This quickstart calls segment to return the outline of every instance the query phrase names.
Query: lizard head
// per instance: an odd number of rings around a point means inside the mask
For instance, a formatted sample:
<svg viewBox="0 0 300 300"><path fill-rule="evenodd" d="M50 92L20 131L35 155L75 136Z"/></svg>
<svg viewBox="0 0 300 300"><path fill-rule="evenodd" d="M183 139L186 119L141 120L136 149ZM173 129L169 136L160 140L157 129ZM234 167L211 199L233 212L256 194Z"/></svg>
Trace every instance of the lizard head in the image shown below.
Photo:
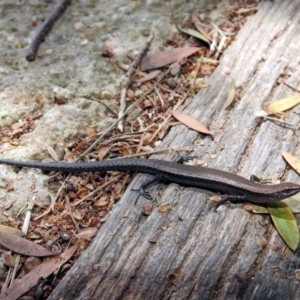
<svg viewBox="0 0 300 300"><path fill-rule="evenodd" d="M286 183L281 183L277 185L276 186L277 190L274 194L274 200L277 201L285 199L290 197L298 193L300 193L300 185L294 183L288 182L284 182Z"/></svg>

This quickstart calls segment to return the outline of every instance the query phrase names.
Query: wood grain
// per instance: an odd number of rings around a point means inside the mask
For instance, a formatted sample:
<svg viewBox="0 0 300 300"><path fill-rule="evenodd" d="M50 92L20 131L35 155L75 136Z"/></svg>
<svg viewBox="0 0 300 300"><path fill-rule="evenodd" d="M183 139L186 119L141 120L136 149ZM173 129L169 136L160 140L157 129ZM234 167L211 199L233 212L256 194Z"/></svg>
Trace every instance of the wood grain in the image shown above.
<svg viewBox="0 0 300 300"><path fill-rule="evenodd" d="M295 253L290 252L281 260L281 251L284 244L273 228L269 217L251 214L243 210L241 205L222 206L217 214L211 211L208 199L212 192L191 188L184 188L174 184L152 188L151 192L156 195L155 207L151 215L147 217L142 215L142 207L149 202L130 190L138 186L147 176L138 175L114 209L109 219L99 231L89 249L82 254L80 258L55 290L49 299L213 299L300 299L300 285L295 277L300 249ZM300 156L299 139L293 130L281 127L268 121L260 123L254 116L265 104L293 94L287 86L278 83L284 69L291 75L284 78L288 83L299 87L300 74L299 61L300 37L300 1L263 1L255 15L249 18L233 43L225 52L219 66L209 80L210 88L201 91L184 111L202 123L209 125L215 137L203 136L181 125L173 128L160 147L177 146L184 147L194 145L196 154L209 166L240 174L248 178L252 174L270 177L277 173L285 180L299 182L299 177L291 170L287 170L280 153L283 149ZM227 95L233 80L241 89L242 98L229 109L225 110ZM280 246L280 251L274 252L269 247L261 248L255 241L255 234L269 238ZM170 202L170 210L166 213L158 213L158 204ZM174 273L178 274L178 282L174 285L168 283L167 276ZM295 123L299 122L297 107L291 117ZM96 263L100 268L94 270ZM230 75L225 75L230 68Z"/></svg>

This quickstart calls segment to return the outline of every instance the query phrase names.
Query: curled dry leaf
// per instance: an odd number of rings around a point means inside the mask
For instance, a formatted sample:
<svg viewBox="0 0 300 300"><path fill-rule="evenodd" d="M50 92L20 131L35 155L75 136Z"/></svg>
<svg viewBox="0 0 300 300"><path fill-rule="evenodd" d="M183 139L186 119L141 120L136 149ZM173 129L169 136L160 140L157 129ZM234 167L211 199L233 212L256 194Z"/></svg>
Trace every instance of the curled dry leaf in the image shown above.
<svg viewBox="0 0 300 300"><path fill-rule="evenodd" d="M181 66L178 62L179 61L174 62L170 67L170 74L174 76L175 75L180 71Z"/></svg>
<svg viewBox="0 0 300 300"><path fill-rule="evenodd" d="M161 74L161 70L156 70L154 71L153 71L145 75L144 77L137 80L136 81L137 83L141 83L151 80L155 78L160 74Z"/></svg>
<svg viewBox="0 0 300 300"><path fill-rule="evenodd" d="M259 243L257 244L263 248L266 247L267 243L266 239L264 237L257 235L255 235L257 243Z"/></svg>
<svg viewBox="0 0 300 300"><path fill-rule="evenodd" d="M94 206L99 207L103 207L107 205L108 203L107 199L105 198L107 197L102 197L101 199L97 200L94 204Z"/></svg>
<svg viewBox="0 0 300 300"><path fill-rule="evenodd" d="M300 271L298 268L296 271L295 269L295 273L296 279L300 280Z"/></svg>
<svg viewBox="0 0 300 300"><path fill-rule="evenodd" d="M282 155L289 165L299 174L300 174L300 159L297 157L285 151L282 151Z"/></svg>
<svg viewBox="0 0 300 300"><path fill-rule="evenodd" d="M279 258L284 259L287 254L289 250L289 248L286 244L283 248L281 253L281 257Z"/></svg>
<svg viewBox="0 0 300 300"><path fill-rule="evenodd" d="M15 123L11 125L11 129L14 130L12 131L22 129L23 131L23 127L25 123L23 122L17 122L19 123Z"/></svg>
<svg viewBox="0 0 300 300"><path fill-rule="evenodd" d="M167 211L169 208L170 210L170 204L169 203L166 203L159 205L158 211L161 213L163 213Z"/></svg>
<svg viewBox="0 0 300 300"><path fill-rule="evenodd" d="M176 110L175 112L174 110L171 112L174 117L175 118L183 124L190 128L195 130L201 133L206 134L212 135L213 134L209 131L208 127L202 124L188 115L179 111Z"/></svg>
<svg viewBox="0 0 300 300"><path fill-rule="evenodd" d="M270 247L272 251L278 251L279 249L279 247L276 243L272 242L271 244L270 242Z"/></svg>
<svg viewBox="0 0 300 300"><path fill-rule="evenodd" d="M253 212L253 205L250 203L244 203L244 207L243 205L244 210L249 212Z"/></svg>
<svg viewBox="0 0 300 300"><path fill-rule="evenodd" d="M217 194L215 194L209 197L209 199L210 201L217 202L221 200L221 196Z"/></svg>
<svg viewBox="0 0 300 300"><path fill-rule="evenodd" d="M20 144L20 140L18 139L12 139L11 141L10 139L10 144L13 146L18 146Z"/></svg>
<svg viewBox="0 0 300 300"><path fill-rule="evenodd" d="M99 160L103 160L109 151L110 149L110 147L102 147L99 151L97 156Z"/></svg>
<svg viewBox="0 0 300 300"><path fill-rule="evenodd" d="M89 240L90 239L97 233L98 228L92 227L87 227L89 228L85 228L81 230L80 231L79 233L75 235L77 238Z"/></svg>
<svg viewBox="0 0 300 300"><path fill-rule="evenodd" d="M153 205L151 204L147 204L143 206L143 215L148 216L150 215L153 209Z"/></svg>
<svg viewBox="0 0 300 300"><path fill-rule="evenodd" d="M94 129L96 128L93 128L87 127L85 131L88 136L91 137L95 136L97 133L98 132Z"/></svg>
<svg viewBox="0 0 300 300"><path fill-rule="evenodd" d="M229 90L226 102L225 109L226 109L231 106L232 103L235 98L236 90L235 84L233 83L232 83Z"/></svg>
<svg viewBox="0 0 300 300"><path fill-rule="evenodd" d="M49 147L48 145L47 150L49 154L55 161L59 161L58 155L57 154L55 150L50 146Z"/></svg>
<svg viewBox="0 0 300 300"><path fill-rule="evenodd" d="M144 57L141 64L141 69L142 71L149 70L166 66L172 63L177 61L182 57L188 57L193 54L197 52L200 48L196 47L185 47L181 48L177 48L164 51L160 52Z"/></svg>
<svg viewBox="0 0 300 300"><path fill-rule="evenodd" d="M180 57L179 59L170 66L170 71L171 75L176 75L180 70L181 66L185 64L187 60L187 57Z"/></svg>
<svg viewBox="0 0 300 300"><path fill-rule="evenodd" d="M14 257L12 255L10 251L3 251L2 254L2 259L5 265L7 265L9 267L13 268L15 265Z"/></svg>
<svg viewBox="0 0 300 300"><path fill-rule="evenodd" d="M294 95L289 97L288 97L275 102L276 103L273 103L268 106L264 107L264 111L268 114L281 113L292 108L300 103L300 95Z"/></svg>
<svg viewBox="0 0 300 300"><path fill-rule="evenodd" d="M82 220L83 219L83 215L79 210L75 210L73 213L73 217L74 216L76 220Z"/></svg>

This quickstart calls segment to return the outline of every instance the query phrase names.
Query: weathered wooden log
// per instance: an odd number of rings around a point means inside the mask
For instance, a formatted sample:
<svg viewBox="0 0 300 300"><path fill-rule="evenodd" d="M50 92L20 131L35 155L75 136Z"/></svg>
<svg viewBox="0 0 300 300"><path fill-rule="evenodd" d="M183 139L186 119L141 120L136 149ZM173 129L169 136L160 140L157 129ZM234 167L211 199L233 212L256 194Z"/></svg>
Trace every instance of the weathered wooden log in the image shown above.
<svg viewBox="0 0 300 300"><path fill-rule="evenodd" d="M85 251L55 290L49 299L232 299L300 299L300 285L295 277L300 251L290 252L281 260L281 251L272 251L269 246L263 248L256 243L255 235L268 237L282 248L284 244L271 224L269 216L254 215L244 211L242 205L222 206L216 214L211 209L209 198L211 192L199 189L182 187L174 184L157 186L150 191L157 196L152 214L147 217L142 215L142 208L148 201L130 190L145 180L146 175L138 175L116 206L107 222L102 226L90 247ZM252 174L263 174L270 178L277 172L285 180L299 182L298 176L286 167L280 153L282 149L300 155L299 139L293 130L281 127L269 121L258 122L255 115L265 104L295 93L280 81L285 69L290 75L284 80L293 85L299 87L300 70L299 65L300 31L300 1L287 0L283 1L265 1L260 4L258 12L249 18L230 47L225 51L219 66L209 80L210 87L199 92L184 112L210 127L215 137L204 136L180 125L172 129L163 142L162 147L175 146L195 146L197 155L209 166L239 174L248 178ZM233 81L241 90L241 99L225 111L225 104L230 86ZM165 213L158 213L158 205L168 202L171 208ZM291 116L297 124L299 119L296 113ZM173 277L177 284L169 283Z"/></svg>

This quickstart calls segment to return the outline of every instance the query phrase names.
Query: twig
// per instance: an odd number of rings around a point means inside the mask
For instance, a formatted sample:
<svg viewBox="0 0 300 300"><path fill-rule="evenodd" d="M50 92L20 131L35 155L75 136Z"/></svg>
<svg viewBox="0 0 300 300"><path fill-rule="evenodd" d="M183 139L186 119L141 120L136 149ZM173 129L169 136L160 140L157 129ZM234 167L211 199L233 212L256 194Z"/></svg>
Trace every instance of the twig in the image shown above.
<svg viewBox="0 0 300 300"><path fill-rule="evenodd" d="M55 277L53 278L52 285L54 285L54 283L55 283L61 267L63 263L64 258L65 260L67 250L71 247L70 246L72 239L70 239L67 246L65 250L60 256L61 258L59 266L56 272L55 273Z"/></svg>
<svg viewBox="0 0 300 300"><path fill-rule="evenodd" d="M26 55L26 60L30 62L35 60L38 50L40 46L44 41L46 37L49 33L56 22L63 14L67 8L71 3L71 0L61 0L54 8L53 12L47 17L42 26L38 31L36 35L30 45Z"/></svg>
<svg viewBox="0 0 300 300"><path fill-rule="evenodd" d="M262 119L267 120L274 121L276 123L283 124L293 127L291 128L295 127L296 124L295 124L291 122L284 121L273 117L267 116L260 116L260 118L264 118Z"/></svg>
<svg viewBox="0 0 300 300"><path fill-rule="evenodd" d="M159 91L156 85L154 87L159 99L160 99L161 103L161 106L164 106L166 104Z"/></svg>
<svg viewBox="0 0 300 300"><path fill-rule="evenodd" d="M105 183L87 195L86 196L75 203L74 206L76 206L86 200L97 192L111 184L120 179L121 175L117 176L113 179Z"/></svg>
<svg viewBox="0 0 300 300"><path fill-rule="evenodd" d="M117 111L115 111L112 107L108 105L103 101L95 97L91 97L90 99L98 102L99 103L100 103L104 106L115 115L117 116L118 115ZM89 99L88 97L83 96L84 98L88 98Z"/></svg>
<svg viewBox="0 0 300 300"><path fill-rule="evenodd" d="M69 211L69 215L76 229L77 233L81 232L80 231L80 229L73 215L73 214L70 203L69 198L68 196L65 197L66 201L66 204Z"/></svg>
<svg viewBox="0 0 300 300"><path fill-rule="evenodd" d="M112 138L101 143L100 146L106 146L112 143L114 143L118 141L125 140L129 138L140 138L142 134L141 132L140 134L128 135L128 134L121 136L116 136Z"/></svg>
<svg viewBox="0 0 300 300"><path fill-rule="evenodd" d="M213 57L215 58L213 59L218 59L219 56L221 51L222 51L224 47L225 49L225 43L227 39L226 35L215 25L213 24L214 27L220 35L222 37L220 42L218 46L217 45L217 50Z"/></svg>
<svg viewBox="0 0 300 300"><path fill-rule="evenodd" d="M186 148L169 148L147 152L146 152L130 155L123 158L131 158L143 156L149 156L153 154L157 154L166 152L171 150L172 151L178 152L183 151L189 152L193 149L190 147ZM84 201L88 199L95 194L95 193L111 184L120 179L121 175L118 176L108 182L105 183L87 195L74 204L74 206L76 206Z"/></svg>
<svg viewBox="0 0 300 300"><path fill-rule="evenodd" d="M197 65L195 75L192 82L192 88L195 89L195 85L196 81L200 68L202 64L203 59L203 55L202 55L198 64Z"/></svg>
<svg viewBox="0 0 300 300"><path fill-rule="evenodd" d="M191 147L183 148L179 148L173 147L171 148L167 148L158 150L154 150L149 152L144 152L131 155L124 157L124 159L137 157L144 156L149 156L154 154L158 154L170 151L181 152L183 151L188 152L192 151L192 149Z"/></svg>
<svg viewBox="0 0 300 300"><path fill-rule="evenodd" d="M300 90L297 88L289 84L285 81L283 81L284 84L294 90L298 92L299 94L300 92Z"/></svg>
<svg viewBox="0 0 300 300"><path fill-rule="evenodd" d="M172 116L171 112L168 116L159 127L156 131L151 137L151 138L148 143L151 144L156 137L158 135L162 128L164 128L164 127ZM187 92L185 96L177 103L173 110L176 110L180 105L185 102L188 96L189 92Z"/></svg>
<svg viewBox="0 0 300 300"><path fill-rule="evenodd" d="M145 45L141 50L136 56L134 60L131 64L121 84L122 90L121 89L120 106L118 116L120 120L118 123L118 128L122 133L123 131L123 127L124 127L123 123L123 119L124 118L120 119L123 115L126 107L126 96L127 90L131 82L132 77L134 73L138 67L143 57L144 57L148 50L153 38L153 33L148 40Z"/></svg>
<svg viewBox="0 0 300 300"><path fill-rule="evenodd" d="M154 89L154 86L151 88L145 93L135 102L128 107L122 116L117 119L114 123L105 130L93 144L76 159L76 161L78 161L93 149L103 138L107 133L117 125L119 121L123 119L130 111ZM158 80L156 84L158 84L165 76L168 72L168 71L164 73L163 73L161 77Z"/></svg>
<svg viewBox="0 0 300 300"><path fill-rule="evenodd" d="M55 204L57 199L65 185L66 181L70 178L71 174L69 174L65 179L58 191L55 197L51 197L51 203L48 209L40 215L35 218L34 220L37 220L43 217L48 214L52 211L54 211L54 204Z"/></svg>

